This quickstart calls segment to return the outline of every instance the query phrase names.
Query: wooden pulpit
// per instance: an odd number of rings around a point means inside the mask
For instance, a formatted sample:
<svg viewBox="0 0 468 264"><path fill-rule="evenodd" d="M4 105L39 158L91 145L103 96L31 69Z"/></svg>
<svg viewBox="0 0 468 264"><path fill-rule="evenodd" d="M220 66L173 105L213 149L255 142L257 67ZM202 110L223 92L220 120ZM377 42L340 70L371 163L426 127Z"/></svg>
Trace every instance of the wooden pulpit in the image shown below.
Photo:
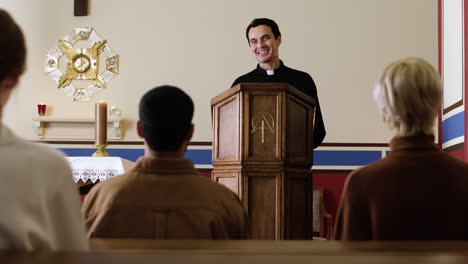
<svg viewBox="0 0 468 264"><path fill-rule="evenodd" d="M312 239L312 201L313 187L311 169L313 161L313 128L315 112L315 99L289 85L281 83L241 83L215 97L211 100L213 120L213 165L212 178L238 194L248 212L251 228L250 232L253 239Z"/></svg>

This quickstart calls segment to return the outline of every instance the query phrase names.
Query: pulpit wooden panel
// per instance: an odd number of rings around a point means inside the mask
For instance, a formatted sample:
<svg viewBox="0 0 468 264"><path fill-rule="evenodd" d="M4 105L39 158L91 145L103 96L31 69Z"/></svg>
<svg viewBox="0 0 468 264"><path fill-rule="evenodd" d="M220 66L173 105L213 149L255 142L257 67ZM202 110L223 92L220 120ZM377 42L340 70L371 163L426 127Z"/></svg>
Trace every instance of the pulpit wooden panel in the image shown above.
<svg viewBox="0 0 468 264"><path fill-rule="evenodd" d="M219 122L218 130L220 131L216 134L219 135L218 141L219 143L217 150L217 158L221 160L233 160L239 158L239 129L239 124L240 120L236 117L239 115L239 96L234 96L226 101L223 105L219 106L219 110L217 111L219 120L227 120L224 122ZM219 146L223 146L220 149Z"/></svg>
<svg viewBox="0 0 468 264"><path fill-rule="evenodd" d="M277 189L277 182L278 178L277 175L259 174L247 174L248 182L248 205L247 209L249 217L249 221L251 224L251 236L255 238L268 239L278 239L276 236L279 226L276 208L276 202L279 198L279 193Z"/></svg>
<svg viewBox="0 0 468 264"><path fill-rule="evenodd" d="M313 127L315 100L287 84L241 83L226 91L212 99L213 127L213 164L212 179L227 186L239 196L249 214L252 238L257 239L312 239L312 195L313 189L310 169L312 165Z"/></svg>
<svg viewBox="0 0 468 264"><path fill-rule="evenodd" d="M304 233L311 233L313 228L307 221L307 219L312 218L312 211L310 211L308 207L312 208L312 201L309 194L310 192L309 186L312 186L311 177L307 177L305 176L308 172L304 170L287 169L285 174L286 174L284 186L285 192L285 208L284 206L285 223L287 239L304 239Z"/></svg>
<svg viewBox="0 0 468 264"><path fill-rule="evenodd" d="M315 113L310 111L310 107L302 101L296 99L292 96L288 96L289 100L287 105L286 118L290 123L295 125L286 125L285 129L286 129L286 158L288 162L293 162L306 163L310 160L312 160L313 151L311 151L311 146L313 145L308 135L313 134L312 128L314 123L313 114ZM304 139L304 142L297 140L299 138Z"/></svg>
<svg viewBox="0 0 468 264"><path fill-rule="evenodd" d="M234 192L235 194L240 195L238 194L242 192L239 188L240 184L239 183L239 178L240 174L237 172L226 172L222 173L218 173L217 176L216 181L219 183L224 185Z"/></svg>
<svg viewBox="0 0 468 264"><path fill-rule="evenodd" d="M248 125L244 126L244 138L248 141L243 143L248 146L248 150L246 152L245 160L250 160L279 161L281 157L280 148L279 148L281 132L277 124L281 121L278 110L281 93L279 92L272 93L260 92L252 92L245 96L248 103L244 104L245 109L243 110L249 114L245 116L250 120L244 120Z"/></svg>

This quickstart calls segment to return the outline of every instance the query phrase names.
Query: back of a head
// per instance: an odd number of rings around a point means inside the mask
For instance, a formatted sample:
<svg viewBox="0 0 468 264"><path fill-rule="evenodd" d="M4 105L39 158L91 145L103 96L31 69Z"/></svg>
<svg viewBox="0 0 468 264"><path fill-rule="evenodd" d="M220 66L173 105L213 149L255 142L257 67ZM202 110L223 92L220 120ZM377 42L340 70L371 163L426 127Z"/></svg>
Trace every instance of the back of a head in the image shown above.
<svg viewBox="0 0 468 264"><path fill-rule="evenodd" d="M384 69L374 90L374 99L383 115L384 121L401 136L410 136L420 134L433 135L433 128L435 119L438 113L442 97L442 87L439 75L433 66L423 59L410 57L398 60L390 64Z"/></svg>
<svg viewBox="0 0 468 264"><path fill-rule="evenodd" d="M0 8L0 37L1 35L0 44L0 86L3 81L9 76L13 74L18 74L22 73L24 69L26 53L26 49L24 37L22 30L20 28L8 13L4 10Z"/></svg>
<svg viewBox="0 0 468 264"><path fill-rule="evenodd" d="M273 34L276 40L280 35L281 37L281 33L278 26L276 22L268 18L257 18L253 20L252 21L247 27L246 30L246 35L247 41L249 41L249 37L248 34L250 29L261 25L265 25L270 27Z"/></svg>
<svg viewBox="0 0 468 264"><path fill-rule="evenodd" d="M179 88L171 86L161 86L152 89L145 94L140 101L139 108L139 116L142 129L145 140L151 150L161 152L170 152L178 150L182 144L191 126L194 108L193 102L189 96Z"/></svg>

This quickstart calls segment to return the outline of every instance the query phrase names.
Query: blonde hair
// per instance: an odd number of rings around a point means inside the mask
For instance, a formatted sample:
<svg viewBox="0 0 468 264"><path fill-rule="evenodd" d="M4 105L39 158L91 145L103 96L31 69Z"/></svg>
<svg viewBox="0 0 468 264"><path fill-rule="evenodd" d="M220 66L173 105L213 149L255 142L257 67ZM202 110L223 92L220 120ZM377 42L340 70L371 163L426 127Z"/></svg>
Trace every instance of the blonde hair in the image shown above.
<svg viewBox="0 0 468 264"><path fill-rule="evenodd" d="M439 75L432 65L423 59L410 57L398 60L390 64L384 69L374 90L374 99L383 116L385 122L401 136L409 136L421 134L433 135L433 125L441 104L442 92L442 87Z"/></svg>

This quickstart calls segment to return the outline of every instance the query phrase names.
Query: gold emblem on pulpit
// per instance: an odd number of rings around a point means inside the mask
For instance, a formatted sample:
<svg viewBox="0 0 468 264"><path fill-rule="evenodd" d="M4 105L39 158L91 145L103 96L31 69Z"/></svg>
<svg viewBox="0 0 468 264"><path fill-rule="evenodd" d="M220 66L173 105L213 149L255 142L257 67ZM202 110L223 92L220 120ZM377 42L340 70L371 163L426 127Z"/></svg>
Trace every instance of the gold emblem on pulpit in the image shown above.
<svg viewBox="0 0 468 264"><path fill-rule="evenodd" d="M75 100L88 100L103 88L106 88L106 84L112 80L119 71L119 56L112 51L106 40L102 40L97 34L93 28L75 28L62 39L59 40L57 45L46 54L45 71L57 83L57 87ZM88 80L92 83L85 88L76 88L72 81ZM83 44L77 49L79 42L88 41L89 47L83 48ZM61 67L60 63L62 55L66 55L65 64ZM100 65L106 70L99 72Z"/></svg>
<svg viewBox="0 0 468 264"><path fill-rule="evenodd" d="M260 130L261 132L261 136L262 144L264 144L265 140L265 130L269 131L270 133L275 134L274 125L274 119L272 115L266 112L257 112L252 118L251 124L252 126L251 134L253 134Z"/></svg>

